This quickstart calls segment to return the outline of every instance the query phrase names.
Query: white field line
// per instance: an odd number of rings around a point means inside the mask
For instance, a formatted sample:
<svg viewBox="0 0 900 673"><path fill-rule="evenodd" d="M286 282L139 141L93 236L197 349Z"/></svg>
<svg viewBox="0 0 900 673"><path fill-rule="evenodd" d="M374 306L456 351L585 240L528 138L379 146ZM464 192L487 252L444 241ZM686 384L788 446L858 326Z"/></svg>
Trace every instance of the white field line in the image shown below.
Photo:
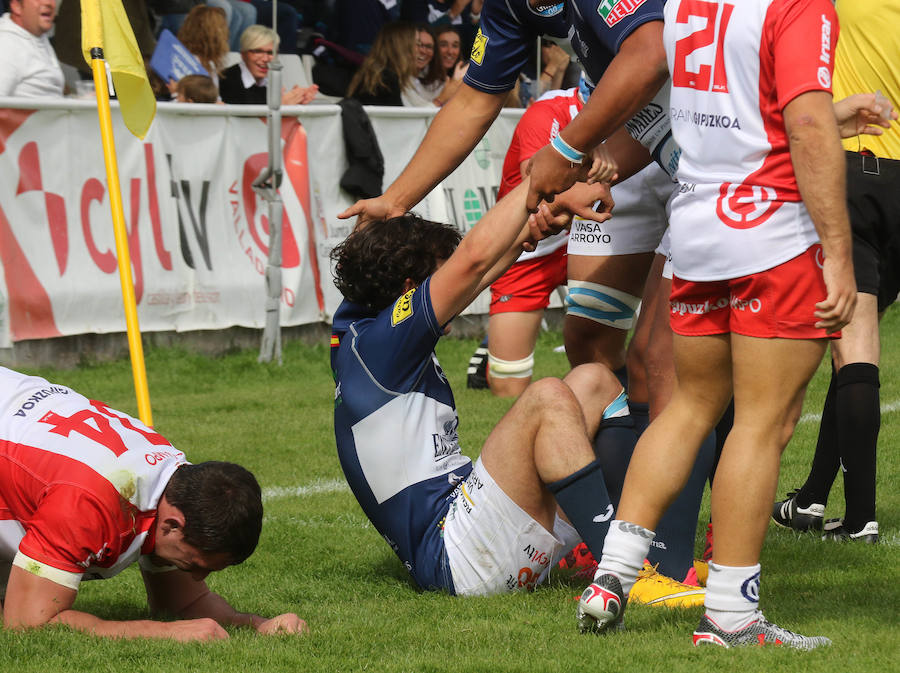
<svg viewBox="0 0 900 673"><path fill-rule="evenodd" d="M275 500L290 497L302 497L311 495L335 493L345 491L349 491L349 488L344 480L331 479L329 480L317 480L305 486L279 487L274 487L263 489L262 494L263 501Z"/></svg>
<svg viewBox="0 0 900 673"><path fill-rule="evenodd" d="M884 414L894 412L900 410L900 399L881 405L881 413ZM820 422L821 418L821 413L810 413L802 415L798 422L802 424L803 423Z"/></svg>

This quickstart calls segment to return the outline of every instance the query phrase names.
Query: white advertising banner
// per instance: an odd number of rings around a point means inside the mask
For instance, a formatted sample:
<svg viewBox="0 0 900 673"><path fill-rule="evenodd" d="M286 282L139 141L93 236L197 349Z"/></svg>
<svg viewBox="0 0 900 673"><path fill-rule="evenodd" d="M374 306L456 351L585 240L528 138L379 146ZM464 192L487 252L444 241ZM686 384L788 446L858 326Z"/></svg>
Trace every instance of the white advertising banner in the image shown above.
<svg viewBox="0 0 900 673"><path fill-rule="evenodd" d="M142 331L180 331L264 326L264 273L268 248L268 207L250 186L267 164L267 130L263 107L161 104L152 128L143 142L126 132L117 113L113 114L120 179L140 324ZM17 341L83 333L123 332L125 328L104 164L95 106L72 101L19 110L8 100L0 103L0 275L0 348ZM284 204L282 326L327 321L341 299L331 282L328 253L353 225L335 217L355 200L338 187L346 163L339 107L333 105L285 109L281 132L284 178L280 191ZM495 201L503 156L520 112L500 117L472 155L415 210L427 217L452 222L467 231ZM386 164L385 187L397 176L417 148L434 113L425 110L369 108Z"/></svg>

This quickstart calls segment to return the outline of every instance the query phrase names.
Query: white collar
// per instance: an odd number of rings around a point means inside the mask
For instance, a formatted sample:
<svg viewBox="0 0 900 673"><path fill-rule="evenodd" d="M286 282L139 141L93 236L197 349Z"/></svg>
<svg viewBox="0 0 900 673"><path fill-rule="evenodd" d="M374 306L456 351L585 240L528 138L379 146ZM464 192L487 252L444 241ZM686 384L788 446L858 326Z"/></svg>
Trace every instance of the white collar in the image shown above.
<svg viewBox="0 0 900 673"><path fill-rule="evenodd" d="M262 79L258 84L255 78L251 73L242 58L238 63L240 67L241 73L242 83L245 89L248 89L255 85L266 88L268 80L267 76Z"/></svg>

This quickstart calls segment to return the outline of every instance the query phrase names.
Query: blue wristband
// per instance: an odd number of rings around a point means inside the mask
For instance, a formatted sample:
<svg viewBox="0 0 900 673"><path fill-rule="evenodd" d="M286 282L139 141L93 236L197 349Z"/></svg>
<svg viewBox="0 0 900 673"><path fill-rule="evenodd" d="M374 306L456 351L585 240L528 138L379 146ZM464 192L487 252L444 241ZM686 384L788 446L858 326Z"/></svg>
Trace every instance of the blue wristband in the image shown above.
<svg viewBox="0 0 900 673"><path fill-rule="evenodd" d="M585 153L579 151L573 148L564 141L558 133L551 141L551 146L562 156L569 162L574 163L581 164L586 157Z"/></svg>

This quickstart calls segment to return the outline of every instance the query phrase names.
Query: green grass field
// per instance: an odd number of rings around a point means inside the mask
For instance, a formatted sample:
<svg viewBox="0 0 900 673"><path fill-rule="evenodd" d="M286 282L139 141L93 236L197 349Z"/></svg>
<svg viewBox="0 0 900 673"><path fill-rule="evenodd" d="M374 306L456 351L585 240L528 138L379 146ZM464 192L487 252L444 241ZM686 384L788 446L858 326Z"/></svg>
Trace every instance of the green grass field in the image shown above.
<svg viewBox="0 0 900 673"><path fill-rule="evenodd" d="M882 406L878 485L881 546L826 543L771 526L763 554L762 606L769 618L801 633L828 635L835 646L806 654L777 648L736 650L694 649L689 641L702 609L675 610L631 606L625 634L598 637L577 634L573 602L584 583L558 572L534 592L470 599L420 593L410 584L403 567L365 518L342 479L332 433L333 388L326 346L286 345L283 366L257 364L254 351L207 358L175 350L149 350L147 364L156 428L196 462L214 458L240 462L256 474L267 498L264 528L258 551L244 564L210 576L209 584L239 608L269 615L292 611L307 619L312 633L302 637L262 637L235 629L228 641L186 645L163 641L105 641L57 627L25 633L0 632L0 672L113 671L225 671L242 673L280 671L664 671L670 673L730 668L742 671L895 671L900 655L897 609L900 599L900 462L895 451L900 429L900 346L892 336L900 331L900 310L893 310L883 321ZM474 458L489 430L510 404L481 391L465 390L465 367L476 341L447 339L437 352L456 392L464 450ZM123 361L63 371L41 370L37 373L136 415L129 362ZM83 584L75 607L113 620L147 616L143 587L135 567L113 579ZM784 457L779 495L803 483L819 426L811 415L820 411L828 379L823 366L810 387L803 420ZM566 371L565 356L551 350L562 342L559 333L544 333L537 350L537 376L560 375ZM839 477L826 516L841 516L843 499Z"/></svg>

